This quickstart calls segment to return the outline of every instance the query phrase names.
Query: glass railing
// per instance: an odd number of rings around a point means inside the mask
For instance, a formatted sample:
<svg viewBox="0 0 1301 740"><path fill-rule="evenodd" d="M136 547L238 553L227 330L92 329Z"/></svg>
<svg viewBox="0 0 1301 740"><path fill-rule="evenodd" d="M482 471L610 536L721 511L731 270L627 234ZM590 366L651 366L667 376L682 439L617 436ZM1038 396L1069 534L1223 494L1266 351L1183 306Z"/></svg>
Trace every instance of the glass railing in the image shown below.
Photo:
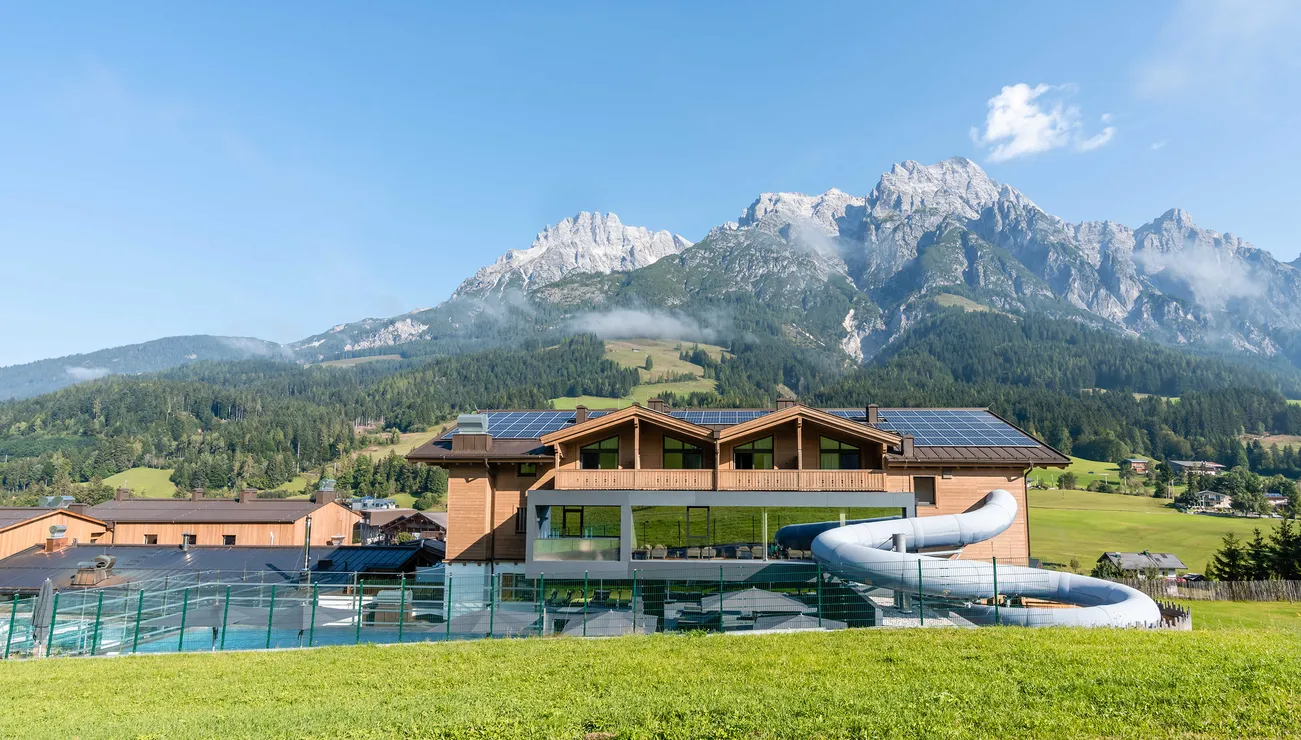
<svg viewBox="0 0 1301 740"><path fill-rule="evenodd" d="M534 540L533 559L541 561L618 561L620 557L620 537L549 537Z"/></svg>

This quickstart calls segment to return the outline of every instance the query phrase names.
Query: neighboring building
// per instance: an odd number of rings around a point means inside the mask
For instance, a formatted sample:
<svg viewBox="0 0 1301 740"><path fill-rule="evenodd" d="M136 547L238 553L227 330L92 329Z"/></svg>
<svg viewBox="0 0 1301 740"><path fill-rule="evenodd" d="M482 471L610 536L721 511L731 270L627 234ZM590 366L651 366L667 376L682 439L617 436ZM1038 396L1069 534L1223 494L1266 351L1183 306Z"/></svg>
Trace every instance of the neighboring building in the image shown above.
<svg viewBox="0 0 1301 740"><path fill-rule="evenodd" d="M371 544L381 541L383 526L395 520L403 518L417 512L412 508L395 508L391 509L353 509L360 513L362 517L359 527L359 543L364 544Z"/></svg>
<svg viewBox="0 0 1301 740"><path fill-rule="evenodd" d="M427 540L446 541L448 516L446 512L413 511L407 515L392 519L380 527L382 541L390 543L396 542L400 534L409 534L418 540Z"/></svg>
<svg viewBox="0 0 1301 740"><path fill-rule="evenodd" d="M1132 472L1139 475L1146 475L1148 471L1149 460L1141 458L1129 458L1122 461L1121 465L1122 469L1127 468Z"/></svg>
<svg viewBox="0 0 1301 740"><path fill-rule="evenodd" d="M1224 471L1225 466L1214 462L1204 461L1169 460L1168 463L1173 473L1180 474L1191 472L1207 475L1216 475Z"/></svg>
<svg viewBox="0 0 1301 740"><path fill-rule="evenodd" d="M1096 562L1110 561L1124 571L1132 572L1140 576L1152 569L1156 570L1162 577L1175 577L1179 570L1187 570L1187 566L1173 553L1153 553L1146 551L1142 552L1106 552Z"/></svg>
<svg viewBox="0 0 1301 740"><path fill-rule="evenodd" d="M303 499L258 499L255 491L246 490L236 498L204 498L198 490L187 499L132 498L127 491L120 490L116 498L90 508L88 513L108 523L113 532L113 544L228 546L301 546L305 542L308 518L311 518L311 545L318 546L351 543L354 530L362 516L335 500L333 492L317 491L317 502Z"/></svg>
<svg viewBox="0 0 1301 740"><path fill-rule="evenodd" d="M386 510L393 510L398 508L396 500L391 498L358 497L349 499L347 503L352 510L359 511Z"/></svg>
<svg viewBox="0 0 1301 740"><path fill-rule="evenodd" d="M73 504L69 508L0 507L0 559L55 539L55 547L73 543L97 543L106 538L112 539L105 522L88 514L85 505ZM56 535L52 537L52 526Z"/></svg>
<svg viewBox="0 0 1301 740"><path fill-rule="evenodd" d="M992 488L1010 490L1020 506L1012 527L993 539L967 547L959 556L1027 562L1030 550L1026 508L1026 473L1033 466L1066 467L1069 459L985 409L818 409L783 400L776 409L675 410L652 398L647 408L636 405L618 411L494 411L460 416L457 427L409 453L407 460L439 465L449 470L447 528L448 575L494 572L565 577L627 577L634 571L675 570L727 560L759 569L775 559L808 560L807 552L780 550L772 537L783 524L892 515L911 517L958 513L977 505Z"/></svg>
<svg viewBox="0 0 1301 740"><path fill-rule="evenodd" d="M1199 503L1202 508L1213 509L1227 509L1231 507L1232 501L1231 496L1217 492L1208 490L1204 490L1197 493Z"/></svg>
<svg viewBox="0 0 1301 740"><path fill-rule="evenodd" d="M1266 500L1275 509L1280 509L1284 507L1288 504L1288 499L1286 495L1275 492L1270 492L1265 494Z"/></svg>
<svg viewBox="0 0 1301 740"><path fill-rule="evenodd" d="M304 567L305 548L289 546L263 547L195 547L183 549L174 545L93 545L78 543L58 546L54 548L34 547L0 561L0 594L31 593L38 591L43 581L49 577L56 589L118 586L130 583L165 583L165 579L191 578L214 583L270 583L277 579L287 582L297 582ZM313 568L323 559L328 559L335 548L324 547L311 549L308 565Z"/></svg>

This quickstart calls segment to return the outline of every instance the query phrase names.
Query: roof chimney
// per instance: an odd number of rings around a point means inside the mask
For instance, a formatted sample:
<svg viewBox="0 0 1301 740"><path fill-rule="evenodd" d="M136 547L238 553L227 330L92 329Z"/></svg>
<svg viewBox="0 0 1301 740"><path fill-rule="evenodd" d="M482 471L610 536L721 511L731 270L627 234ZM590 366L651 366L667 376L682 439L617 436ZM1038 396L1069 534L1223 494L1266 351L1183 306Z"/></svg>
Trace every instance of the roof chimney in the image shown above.
<svg viewBox="0 0 1301 740"><path fill-rule="evenodd" d="M796 406L799 402L793 398L779 398L777 401L777 410L780 411Z"/></svg>
<svg viewBox="0 0 1301 740"><path fill-rule="evenodd" d="M656 397L648 400L647 404L647 408L652 411L660 413L667 413L667 405L663 398Z"/></svg>
<svg viewBox="0 0 1301 740"><path fill-rule="evenodd" d="M203 499L205 492L203 488L194 488L191 492L191 501L199 501Z"/></svg>
<svg viewBox="0 0 1301 740"><path fill-rule="evenodd" d="M904 435L902 438L902 457L909 458L914 456L914 437L911 435Z"/></svg>
<svg viewBox="0 0 1301 740"><path fill-rule="evenodd" d="M866 423L869 425L877 425L879 418L879 405L872 403L874 404L868 404L866 408Z"/></svg>
<svg viewBox="0 0 1301 740"><path fill-rule="evenodd" d="M315 502L318 504L325 504L334 502L337 498L337 492L330 490L317 490L315 497Z"/></svg>
<svg viewBox="0 0 1301 740"><path fill-rule="evenodd" d="M67 527L64 525L51 525L48 530L49 534L45 541L44 551L48 553L58 552L68 547L69 541L66 535Z"/></svg>
<svg viewBox="0 0 1301 740"><path fill-rule="evenodd" d="M250 488L244 488L239 495L239 503L248 503L254 501L257 497L258 490Z"/></svg>
<svg viewBox="0 0 1301 740"><path fill-rule="evenodd" d="M87 513L88 505L84 503L74 503L68 504L65 508L71 513L86 515Z"/></svg>
<svg viewBox="0 0 1301 740"><path fill-rule="evenodd" d="M489 433L489 417L485 414L462 414L457 416L457 425L455 433L452 437L452 450L459 452L486 452L491 449L492 437Z"/></svg>
<svg viewBox="0 0 1301 740"><path fill-rule="evenodd" d="M114 499L118 501L125 501L131 499L131 490L125 487L116 488Z"/></svg>
<svg viewBox="0 0 1301 740"><path fill-rule="evenodd" d="M575 424L582 424L588 420L588 408L584 405L576 405L575 412Z"/></svg>

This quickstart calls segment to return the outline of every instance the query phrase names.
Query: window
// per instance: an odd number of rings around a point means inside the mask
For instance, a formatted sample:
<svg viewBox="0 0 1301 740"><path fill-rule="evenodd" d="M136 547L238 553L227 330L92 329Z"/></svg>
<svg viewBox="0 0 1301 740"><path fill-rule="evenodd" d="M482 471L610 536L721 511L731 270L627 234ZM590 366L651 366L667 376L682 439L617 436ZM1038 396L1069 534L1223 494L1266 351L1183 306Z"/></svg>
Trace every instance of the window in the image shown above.
<svg viewBox="0 0 1301 740"><path fill-rule="evenodd" d="M763 438L735 447L733 452L735 468L739 470L773 470L773 436Z"/></svg>
<svg viewBox="0 0 1301 740"><path fill-rule="evenodd" d="M584 446L580 449L580 469L617 469L619 456L619 437L611 437L595 443Z"/></svg>
<svg viewBox="0 0 1301 740"><path fill-rule="evenodd" d="M820 437L820 453L819 468L826 470L856 470L861 468L860 451L857 446L826 437Z"/></svg>
<svg viewBox="0 0 1301 740"><path fill-rule="evenodd" d="M926 477L913 477L916 504L932 506L936 504L936 479L932 476Z"/></svg>
<svg viewBox="0 0 1301 740"><path fill-rule="evenodd" d="M158 534L145 534L143 538L144 544L149 545L154 545L158 544Z"/></svg>
<svg viewBox="0 0 1301 740"><path fill-rule="evenodd" d="M237 539L236 535L231 534L223 535L223 545L230 546L236 545L236 541Z"/></svg>
<svg viewBox="0 0 1301 740"><path fill-rule="evenodd" d="M197 537L195 534L187 533L182 533L182 544L188 546L192 546L197 544Z"/></svg>
<svg viewBox="0 0 1301 740"><path fill-rule="evenodd" d="M536 477L537 473L537 463L520 463L518 466L517 475L520 477Z"/></svg>
<svg viewBox="0 0 1301 740"><path fill-rule="evenodd" d="M515 515L515 534L526 534L527 521L525 517L527 510L525 498L521 495Z"/></svg>
<svg viewBox="0 0 1301 740"><path fill-rule="evenodd" d="M703 448L671 437L664 436L664 469L703 469Z"/></svg>

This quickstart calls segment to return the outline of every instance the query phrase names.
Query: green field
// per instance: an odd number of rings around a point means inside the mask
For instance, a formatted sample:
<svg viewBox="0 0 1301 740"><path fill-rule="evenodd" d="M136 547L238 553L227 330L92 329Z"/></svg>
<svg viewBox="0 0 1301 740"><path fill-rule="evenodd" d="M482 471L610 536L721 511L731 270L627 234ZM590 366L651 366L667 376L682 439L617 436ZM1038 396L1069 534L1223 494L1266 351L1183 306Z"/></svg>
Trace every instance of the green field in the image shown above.
<svg viewBox="0 0 1301 740"><path fill-rule="evenodd" d="M1070 456L1071 463L1066 469L1050 468L1036 468L1031 471L1030 480L1056 486L1062 473L1068 471L1073 472L1078 478L1078 486L1084 489L1090 483L1096 480L1107 480L1114 484L1119 481L1120 472L1119 465L1115 463L1095 461L1077 457Z"/></svg>
<svg viewBox="0 0 1301 740"><path fill-rule="evenodd" d="M935 296L935 302L940 305L946 307L959 307L968 312L989 312L994 310L989 306L977 302L962 296L946 293L941 293Z"/></svg>
<svg viewBox="0 0 1301 740"><path fill-rule="evenodd" d="M393 361L402 359L401 355L394 354L390 355L385 355L369 356L326 361L318 364L323 367L353 367L362 364L379 361Z"/></svg>
<svg viewBox="0 0 1301 740"><path fill-rule="evenodd" d="M1194 630L1218 630L1248 628L1253 629L1268 628L1286 630L1301 633L1301 604L1281 602L1178 601L1192 610Z"/></svg>
<svg viewBox="0 0 1301 740"><path fill-rule="evenodd" d="M13 710L0 713L0 737L130 737L567 738L593 740L616 738L704 738L1017 737L1282 737L1301 732L1301 633L1265 630L1182 632L991 628L976 630L871 630L755 636L657 636L608 639L521 639L440 644L20 662L0 668L0 693Z"/></svg>
<svg viewBox="0 0 1301 740"><path fill-rule="evenodd" d="M104 479L104 484L117 488L124 487L131 489L136 497L169 498L176 492L176 486L168 479L174 470L137 467L119 473Z"/></svg>
<svg viewBox="0 0 1301 740"><path fill-rule="evenodd" d="M1051 566L1064 567L1074 557L1079 560L1082 570L1088 571L1104 551L1145 551L1174 552L1195 572L1202 572L1226 532L1232 531L1242 538L1249 538L1254 527L1268 534L1274 525L1274 520L1180 513L1168 501L1147 497L1072 491L1033 491L1029 493L1031 555Z"/></svg>

